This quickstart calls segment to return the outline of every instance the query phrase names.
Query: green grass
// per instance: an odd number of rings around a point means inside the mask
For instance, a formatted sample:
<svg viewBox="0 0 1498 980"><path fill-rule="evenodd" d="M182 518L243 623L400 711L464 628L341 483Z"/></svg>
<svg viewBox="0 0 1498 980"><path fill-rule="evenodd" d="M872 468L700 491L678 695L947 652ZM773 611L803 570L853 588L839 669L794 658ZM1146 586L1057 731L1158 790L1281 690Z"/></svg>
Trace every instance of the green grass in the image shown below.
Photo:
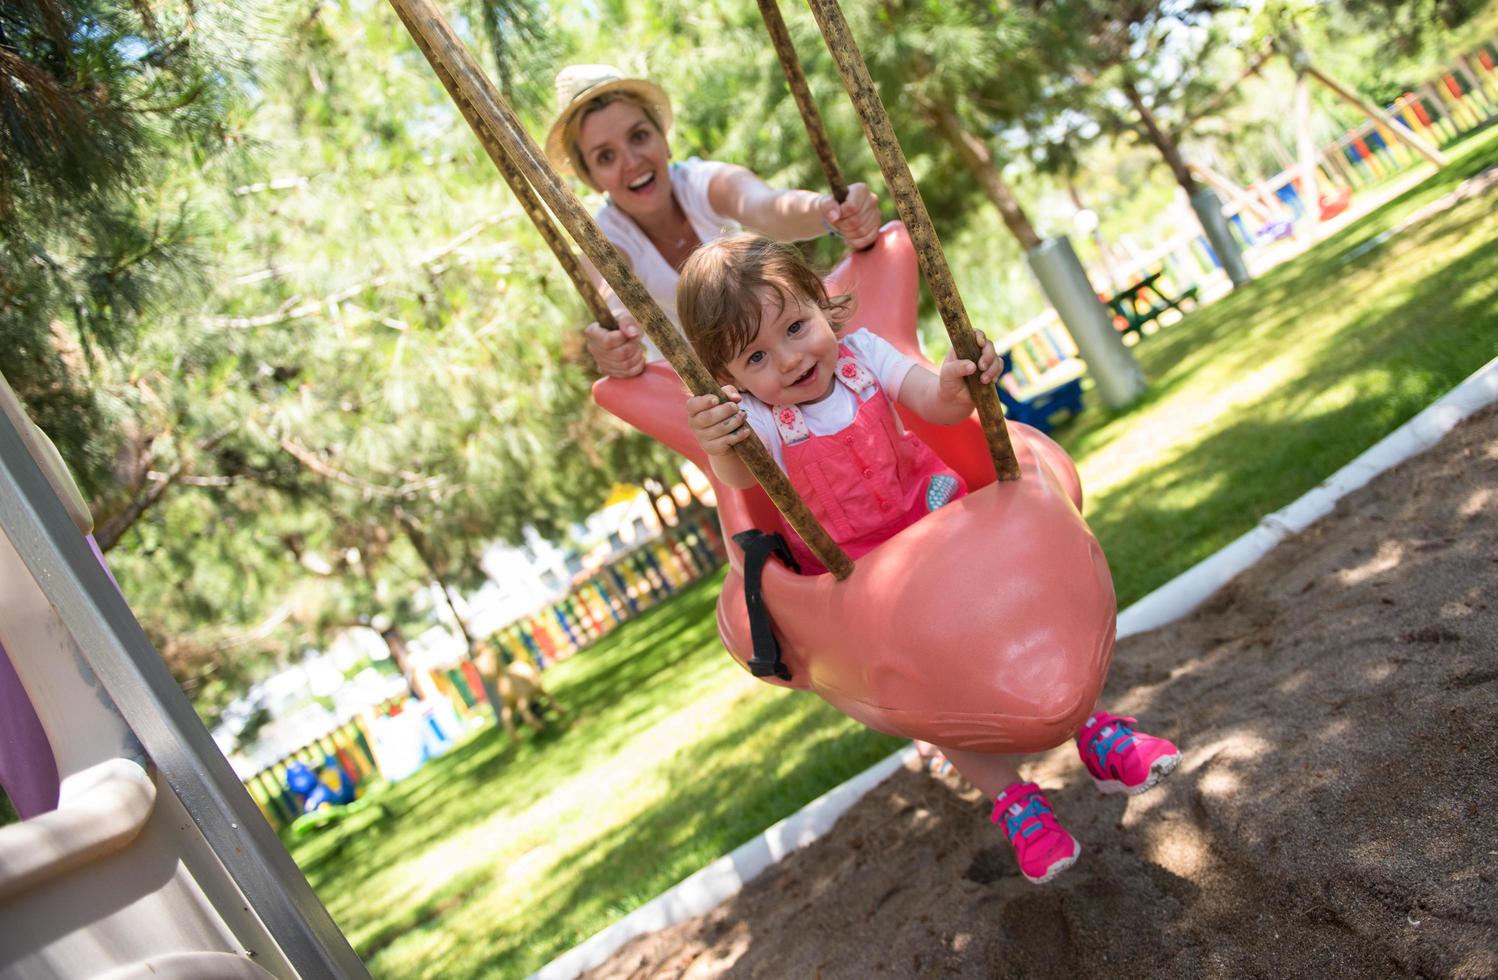
<svg viewBox="0 0 1498 980"><path fill-rule="evenodd" d="M488 731L396 786L384 797L393 817L371 809L313 838L290 841L293 854L376 977L523 976L892 750L897 742L861 729L812 698L759 685L728 661L716 639L713 609L719 579L714 577L620 629L588 651L548 671L547 682L572 711L571 723L516 746ZM1089 520L1109 555L1123 606L1253 527L1259 517L1292 501L1498 353L1498 226L1490 218L1498 193L1465 202L1354 258L1351 253L1498 158L1497 129L1454 148L1451 167L1256 283L1156 334L1135 350L1152 384L1146 399L1120 413L1092 407L1060 436L1083 470Z"/></svg>
<svg viewBox="0 0 1498 980"><path fill-rule="evenodd" d="M310 839L287 839L297 861L376 977L522 976L889 753L898 742L870 733L815 699L761 686L728 662L717 639L713 608L722 576L713 576L616 631L582 654L547 670L547 682L571 712L571 725L524 738L518 749L492 728L395 787L383 798L394 817L369 810Z"/></svg>

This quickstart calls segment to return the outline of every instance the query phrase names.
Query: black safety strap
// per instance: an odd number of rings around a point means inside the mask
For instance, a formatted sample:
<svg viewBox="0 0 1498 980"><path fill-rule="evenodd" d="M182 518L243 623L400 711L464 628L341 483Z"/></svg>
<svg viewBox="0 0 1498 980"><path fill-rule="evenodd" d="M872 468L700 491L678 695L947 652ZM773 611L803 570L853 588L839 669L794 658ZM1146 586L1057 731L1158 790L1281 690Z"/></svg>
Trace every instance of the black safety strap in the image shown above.
<svg viewBox="0 0 1498 980"><path fill-rule="evenodd" d="M781 651L773 633L769 612L764 601L761 582L764 566L772 554L777 557L788 567L799 573L799 566L793 557L785 540L780 534L768 534L757 529L751 529L733 535L733 539L744 551L744 567L743 572L746 606L751 628L753 655L747 664L754 677L775 677L788 682L791 678L791 671L781 660Z"/></svg>

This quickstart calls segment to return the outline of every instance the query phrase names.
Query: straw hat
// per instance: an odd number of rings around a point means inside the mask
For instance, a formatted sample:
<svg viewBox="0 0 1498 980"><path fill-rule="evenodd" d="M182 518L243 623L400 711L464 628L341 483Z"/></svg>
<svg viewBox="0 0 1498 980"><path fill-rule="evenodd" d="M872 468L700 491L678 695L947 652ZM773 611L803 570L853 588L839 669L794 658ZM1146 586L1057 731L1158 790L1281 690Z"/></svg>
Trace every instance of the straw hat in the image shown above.
<svg viewBox="0 0 1498 980"><path fill-rule="evenodd" d="M573 172L591 185L584 173L580 172L571 148L577 141L582 108L593 99L612 92L621 92L631 97L653 113L663 133L669 131L673 116L669 97L662 88L648 80L624 77L620 70L610 65L573 65L560 70L555 79L557 116L546 136L544 149L547 157L560 173Z"/></svg>

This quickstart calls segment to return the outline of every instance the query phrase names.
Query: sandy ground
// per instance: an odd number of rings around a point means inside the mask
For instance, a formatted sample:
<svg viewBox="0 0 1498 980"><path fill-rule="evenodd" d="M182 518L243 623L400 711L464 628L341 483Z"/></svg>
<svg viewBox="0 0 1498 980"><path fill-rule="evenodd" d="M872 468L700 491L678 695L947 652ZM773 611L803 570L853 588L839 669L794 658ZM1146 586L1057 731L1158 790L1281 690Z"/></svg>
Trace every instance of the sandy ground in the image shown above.
<svg viewBox="0 0 1498 980"><path fill-rule="evenodd" d="M1156 791L1132 799L1097 794L1069 746L1035 759L1027 773L1047 788L1061 820L1084 844L1081 862L1045 887L1026 883L979 795L956 781L903 770L858 803L826 838L787 859L712 913L631 943L590 976L821 978L910 977L1283 977L1498 976L1498 410L1489 409L1457 428L1438 446L1352 495L1310 531L1283 544L1188 620L1119 644L1105 702L1183 746L1182 767Z"/></svg>

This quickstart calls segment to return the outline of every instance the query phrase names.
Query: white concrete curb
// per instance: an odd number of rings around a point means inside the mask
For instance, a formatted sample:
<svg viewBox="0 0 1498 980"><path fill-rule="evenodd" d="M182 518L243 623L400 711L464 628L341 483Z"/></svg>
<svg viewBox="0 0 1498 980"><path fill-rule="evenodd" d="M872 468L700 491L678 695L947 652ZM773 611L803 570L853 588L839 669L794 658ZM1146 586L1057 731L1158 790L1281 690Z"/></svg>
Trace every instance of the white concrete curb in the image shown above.
<svg viewBox="0 0 1498 980"><path fill-rule="evenodd" d="M1338 500L1386 470L1434 445L1463 418L1498 400L1498 362L1495 358L1437 401L1293 503L1261 520L1257 527L1130 606L1118 617L1118 638L1158 628L1188 614L1231 579L1254 564L1288 535L1301 532L1332 510ZM825 835L847 808L917 755L913 747L904 748L835 788L723 858L716 861L533 973L531 980L569 980L604 962L629 940L707 912L736 893L773 863Z"/></svg>
<svg viewBox="0 0 1498 980"><path fill-rule="evenodd" d="M1493 359L1424 410L1290 505L1263 518L1257 527L1130 606L1119 615L1118 634L1121 638L1163 626L1189 613L1230 580L1255 563L1287 536L1301 532L1332 510L1339 498L1369 482L1373 477L1436 444L1456 423L1498 399L1498 358Z"/></svg>

